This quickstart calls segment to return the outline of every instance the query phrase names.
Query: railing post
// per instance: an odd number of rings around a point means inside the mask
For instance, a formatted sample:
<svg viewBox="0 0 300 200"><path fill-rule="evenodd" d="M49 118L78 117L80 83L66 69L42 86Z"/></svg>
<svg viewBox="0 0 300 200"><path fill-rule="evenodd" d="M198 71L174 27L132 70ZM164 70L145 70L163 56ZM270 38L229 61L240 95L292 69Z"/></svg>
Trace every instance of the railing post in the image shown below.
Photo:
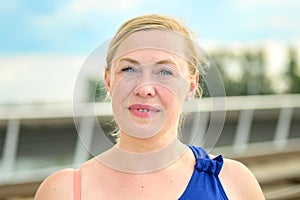
<svg viewBox="0 0 300 200"><path fill-rule="evenodd" d="M200 114L199 121L194 120L192 126L193 129L190 131L194 134L195 133L194 139L193 137L192 139L192 144L198 146L203 146L204 142L205 142L204 140L206 135L207 127L209 119L209 113L207 112L201 112ZM198 114L199 113L195 114L198 115ZM200 124L199 122L200 120Z"/></svg>
<svg viewBox="0 0 300 200"><path fill-rule="evenodd" d="M94 127L94 118L92 117L83 117L80 119L80 123L78 132L78 136L75 150L73 162L73 166L76 167L77 167L89 158L89 154L88 149L91 147L92 143Z"/></svg>
<svg viewBox="0 0 300 200"><path fill-rule="evenodd" d="M277 150L281 150L286 144L288 139L290 128L292 117L293 112L293 108L282 108L280 111L280 113L278 119L276 130L274 138L274 144L277 149Z"/></svg>
<svg viewBox="0 0 300 200"><path fill-rule="evenodd" d="M3 156L3 160L2 171L7 173L11 173L13 169L17 154L18 144L19 138L20 120L18 119L11 119L8 121L7 128L7 129L4 142Z"/></svg>
<svg viewBox="0 0 300 200"><path fill-rule="evenodd" d="M233 147L235 151L237 154L241 154L245 151L247 147L251 129L252 121L254 110L241 110L240 113L236 131L235 136Z"/></svg>

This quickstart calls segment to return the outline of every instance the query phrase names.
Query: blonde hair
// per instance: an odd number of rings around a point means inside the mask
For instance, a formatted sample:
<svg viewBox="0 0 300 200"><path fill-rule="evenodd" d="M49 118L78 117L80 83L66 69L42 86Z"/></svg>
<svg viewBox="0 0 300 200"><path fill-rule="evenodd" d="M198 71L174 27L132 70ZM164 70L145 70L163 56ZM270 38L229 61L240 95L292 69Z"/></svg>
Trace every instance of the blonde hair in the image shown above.
<svg viewBox="0 0 300 200"><path fill-rule="evenodd" d="M115 35L110 43L107 53L106 60L107 64L106 69L109 72L115 55L118 48L123 41L129 36L134 33L139 31L150 30L169 30L177 32L183 35L186 47L185 52L187 58L186 60L188 64L189 68L190 75L196 75L197 71L202 72L202 66L200 66L200 57L199 53L196 48L192 39L192 32L190 31L180 23L176 20L174 18L162 15L154 14L147 14L149 15L144 15L133 18L124 23L117 31ZM200 87L199 87L196 92L197 96L202 96L202 91Z"/></svg>
<svg viewBox="0 0 300 200"><path fill-rule="evenodd" d="M200 53L198 48L194 44L192 37L193 33L175 19L171 17L162 15L154 14L148 14L146 15L138 16L127 21L119 28L112 39L108 48L106 59L107 65L106 70L109 74L111 66L119 46L120 46L123 41L132 34L139 31L152 30L169 30L174 31L180 34L184 37L184 43L185 48L184 50L186 59L185 59L189 67L189 72L191 76L195 75L197 72L202 73L202 69L203 59L200 59ZM198 85L195 94L197 97L201 97L202 93L202 88ZM112 134L114 137L118 136L118 127L115 125L115 129ZM184 115L182 114L179 121L179 128L183 121Z"/></svg>

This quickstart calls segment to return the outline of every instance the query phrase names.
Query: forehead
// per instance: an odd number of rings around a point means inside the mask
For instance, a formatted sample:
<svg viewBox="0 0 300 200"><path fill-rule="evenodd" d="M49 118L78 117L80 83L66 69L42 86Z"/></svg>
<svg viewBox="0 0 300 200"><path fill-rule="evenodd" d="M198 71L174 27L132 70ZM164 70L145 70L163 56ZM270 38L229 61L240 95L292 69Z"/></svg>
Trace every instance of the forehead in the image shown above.
<svg viewBox="0 0 300 200"><path fill-rule="evenodd" d="M175 64L176 65L182 65L186 62L182 58L172 52L168 52L160 49L144 48L145 49L140 49L133 51L127 53L118 57L116 61L118 62L122 61L127 62L133 62L140 65L154 64L157 63L166 63L166 62Z"/></svg>
<svg viewBox="0 0 300 200"><path fill-rule="evenodd" d="M149 65L155 66L164 65L172 68L178 72L184 77L189 77L189 73L188 64L184 59L179 56L174 54L174 53L158 49L144 48L146 49L141 49L130 52L123 55L116 59L113 63L112 68L114 69L118 69L118 68L123 66L127 63L132 64L136 66L148 66L149 68Z"/></svg>
<svg viewBox="0 0 300 200"><path fill-rule="evenodd" d="M116 58L129 53L130 52L136 52L137 50L144 49L155 49L174 54L184 58L185 56L185 49L184 36L181 34L173 31L167 30L142 30L144 31L139 31L131 34L127 38L122 41L116 52L115 58Z"/></svg>

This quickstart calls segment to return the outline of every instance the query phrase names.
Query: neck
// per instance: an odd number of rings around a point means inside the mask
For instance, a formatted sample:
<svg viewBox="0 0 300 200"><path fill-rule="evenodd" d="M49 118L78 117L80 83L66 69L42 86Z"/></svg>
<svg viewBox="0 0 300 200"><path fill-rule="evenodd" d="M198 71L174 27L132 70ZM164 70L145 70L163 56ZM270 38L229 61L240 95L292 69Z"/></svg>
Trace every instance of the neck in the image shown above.
<svg viewBox="0 0 300 200"><path fill-rule="evenodd" d="M110 168L115 170L124 172L129 173L148 173L163 169L170 166L180 158L188 149L188 147L182 143L176 138L169 144L160 149L156 149L156 151L149 152L147 153L143 153L129 152L115 146L109 150L97 156L98 161Z"/></svg>
<svg viewBox="0 0 300 200"><path fill-rule="evenodd" d="M139 138L131 136L121 131L120 134L120 139L116 146L117 147L121 149L129 152L138 153L147 153L156 151L161 149L167 146L172 143L176 138L177 140L177 128L173 128L163 133L160 133L152 137L148 138Z"/></svg>

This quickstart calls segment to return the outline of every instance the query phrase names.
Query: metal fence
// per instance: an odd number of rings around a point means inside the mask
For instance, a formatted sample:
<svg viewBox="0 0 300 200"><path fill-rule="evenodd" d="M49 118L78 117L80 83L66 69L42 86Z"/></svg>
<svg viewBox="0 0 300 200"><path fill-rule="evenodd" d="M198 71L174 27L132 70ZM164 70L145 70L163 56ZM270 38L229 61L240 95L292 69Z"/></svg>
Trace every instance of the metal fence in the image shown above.
<svg viewBox="0 0 300 200"><path fill-rule="evenodd" d="M91 117L91 114L82 109L82 114L76 117L78 124L77 131L73 120L73 108L71 104L24 105L0 106L0 185L16 184L43 180L47 176L57 170L68 167L77 167L83 162L91 157L86 148L96 142L94 139L96 122L97 118L108 122L112 115L111 107L109 103L97 103L94 105L96 118ZM267 96L252 96L217 98L206 98L199 100L199 109L201 113L202 129L203 133L206 131L213 112L227 112L222 133L212 152L217 154L221 153L228 157L237 158L258 156L279 153L300 151L300 95L269 95ZM222 101L224 106L214 107L213 110L211 105L213 101ZM83 135L86 139L85 146L77 135ZM186 109L193 112L194 107L187 107Z"/></svg>

